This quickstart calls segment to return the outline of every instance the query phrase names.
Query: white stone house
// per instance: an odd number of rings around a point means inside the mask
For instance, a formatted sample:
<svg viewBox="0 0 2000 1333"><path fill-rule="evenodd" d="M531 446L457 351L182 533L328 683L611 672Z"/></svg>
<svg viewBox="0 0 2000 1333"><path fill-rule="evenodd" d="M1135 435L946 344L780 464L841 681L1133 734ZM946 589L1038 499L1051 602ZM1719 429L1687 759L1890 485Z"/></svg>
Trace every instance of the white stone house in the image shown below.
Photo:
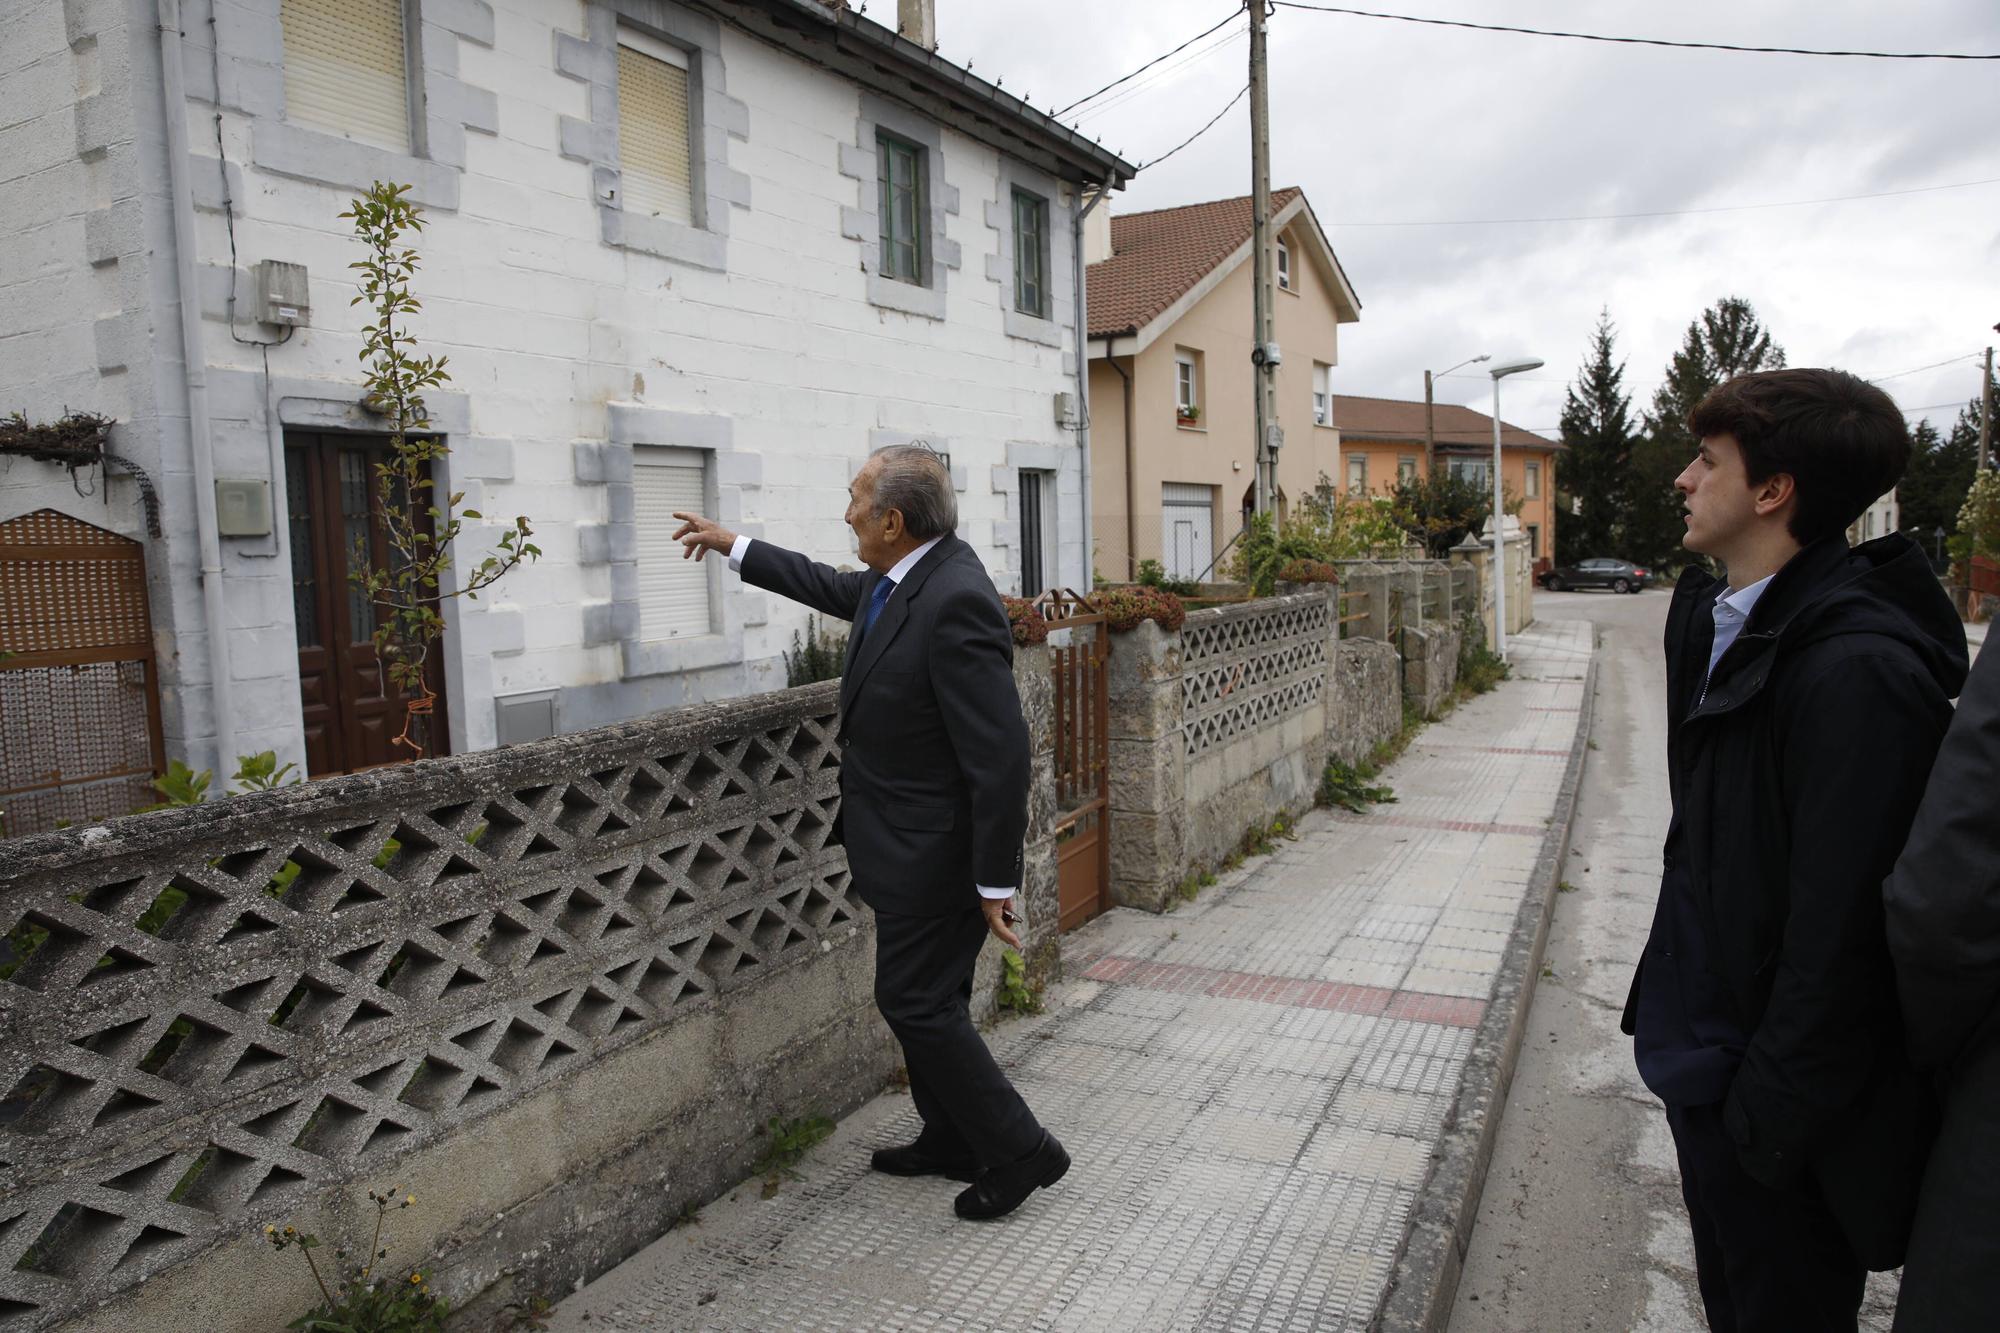
<svg viewBox="0 0 2000 1333"><path fill-rule="evenodd" d="M438 482L490 517L529 516L544 554L475 603L449 602L442 688L449 750L464 751L786 684L782 658L805 614L671 548L665 513L687 507L838 563L854 559L842 517L848 481L875 445L921 439L949 456L967 538L1006 593L1088 584L1088 448L1077 342L1080 230L1091 192L1123 186L1133 167L935 51L930 0L904 0L897 29L823 0L22 0L5 19L0 78L0 407L42 422L75 408L115 418L108 444L158 487L162 535L149 535L132 477L0 454L0 523L46 509L142 543L165 753L226 776L238 755L270 749L319 775L381 763L387 713L345 577L383 424L363 409L348 202L376 179L406 183L427 213L414 331L452 374L430 411L452 448ZM461 564L479 557L503 527L460 540ZM296 289L266 261L304 267Z"/></svg>

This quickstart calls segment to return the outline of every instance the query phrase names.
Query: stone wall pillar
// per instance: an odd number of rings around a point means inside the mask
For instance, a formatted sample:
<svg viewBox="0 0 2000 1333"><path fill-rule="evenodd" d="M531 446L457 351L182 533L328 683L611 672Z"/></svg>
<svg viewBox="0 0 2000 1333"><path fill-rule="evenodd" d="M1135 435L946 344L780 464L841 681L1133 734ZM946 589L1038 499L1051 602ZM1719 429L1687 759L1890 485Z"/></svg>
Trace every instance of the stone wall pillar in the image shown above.
<svg viewBox="0 0 2000 1333"><path fill-rule="evenodd" d="M1354 622L1349 634L1350 638L1388 639L1390 622L1389 566L1372 561L1337 561L1343 587L1353 594L1364 595L1351 609L1357 615L1365 612L1366 618Z"/></svg>
<svg viewBox="0 0 2000 1333"><path fill-rule="evenodd" d="M1475 538L1469 537L1452 550L1452 559L1472 568L1477 583L1476 611L1482 624L1485 643L1490 644L1495 641L1493 579L1491 575L1492 560L1490 542L1482 542Z"/></svg>
<svg viewBox="0 0 2000 1333"><path fill-rule="evenodd" d="M1028 985L1036 989L1061 976L1061 960L1056 846L1053 829L1056 817L1053 657L1046 645L1016 646L1013 671L1029 733L1032 762L1019 914L1024 918L1019 930ZM990 944L982 950L976 973L972 1009L976 1022L991 1016L997 1005L997 990L1001 974L1001 948Z"/></svg>
<svg viewBox="0 0 2000 1333"><path fill-rule="evenodd" d="M1113 903L1157 912L1164 909L1182 874L1185 861L1185 811L1186 769L1183 719L1181 639L1179 633L1166 633L1153 621L1143 621L1132 631L1115 635L1108 661L1109 681L1110 895Z"/></svg>

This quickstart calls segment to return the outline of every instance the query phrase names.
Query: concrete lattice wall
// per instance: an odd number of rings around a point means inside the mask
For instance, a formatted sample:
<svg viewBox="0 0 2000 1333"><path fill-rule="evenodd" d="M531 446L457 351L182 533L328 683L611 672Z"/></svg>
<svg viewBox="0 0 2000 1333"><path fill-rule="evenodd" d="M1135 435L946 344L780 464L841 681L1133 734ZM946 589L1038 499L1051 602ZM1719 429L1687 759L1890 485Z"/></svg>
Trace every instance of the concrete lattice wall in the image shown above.
<svg viewBox="0 0 2000 1333"><path fill-rule="evenodd" d="M1179 633L1167 634L1150 621L1117 638L1110 656L1112 897L1121 904L1159 912L1191 867L1214 865L1238 844L1247 828L1311 806L1326 758L1357 759L1400 727L1403 683L1397 648L1388 642L1340 637L1337 591L1329 585L1296 594L1191 613Z"/></svg>
<svg viewBox="0 0 2000 1333"><path fill-rule="evenodd" d="M734 1184L762 1149L755 1132L769 1117L843 1113L882 1087L896 1056L872 1005L872 917L860 909L833 827L839 801L836 685L827 683L481 754L417 764L10 842L0 871L8 975L0 983L0 1157L0 1319L23 1328L279 1328L314 1302L304 1266L268 1252L260 1228L291 1222L335 1245L356 1245L364 1186L400 1182L420 1203L394 1216L394 1260L433 1270L447 1295L489 1309L512 1296L551 1295L608 1267L664 1231L681 1208ZM1015 670L1038 753L1027 856L1028 953L1044 974L1056 967L1049 656L1029 648Z"/></svg>

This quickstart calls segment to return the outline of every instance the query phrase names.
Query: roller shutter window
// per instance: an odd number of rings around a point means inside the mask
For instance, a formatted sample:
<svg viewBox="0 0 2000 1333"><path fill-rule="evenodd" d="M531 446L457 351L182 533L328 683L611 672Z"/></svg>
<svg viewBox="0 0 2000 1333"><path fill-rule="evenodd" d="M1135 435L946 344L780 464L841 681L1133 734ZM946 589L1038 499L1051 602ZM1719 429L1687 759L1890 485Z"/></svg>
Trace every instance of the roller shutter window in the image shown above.
<svg viewBox="0 0 2000 1333"><path fill-rule="evenodd" d="M694 226L688 57L684 52L641 34L620 30L618 53L619 148L625 211Z"/></svg>
<svg viewBox="0 0 2000 1333"><path fill-rule="evenodd" d="M701 513L706 510L705 468L700 454L685 450L640 447L634 450L634 480L637 574L640 614L639 639L650 642L676 639L712 633L709 563L684 559L682 545L671 538L679 523L673 512Z"/></svg>
<svg viewBox="0 0 2000 1333"><path fill-rule="evenodd" d="M411 152L410 100L403 0L281 0L287 120L302 126L402 153Z"/></svg>

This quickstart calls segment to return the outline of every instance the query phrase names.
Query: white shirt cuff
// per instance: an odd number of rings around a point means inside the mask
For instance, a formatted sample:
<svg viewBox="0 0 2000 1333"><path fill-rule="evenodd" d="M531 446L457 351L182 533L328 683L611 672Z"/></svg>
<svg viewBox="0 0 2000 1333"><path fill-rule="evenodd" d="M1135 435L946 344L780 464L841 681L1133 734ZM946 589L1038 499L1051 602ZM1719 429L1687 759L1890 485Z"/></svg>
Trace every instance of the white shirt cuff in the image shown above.
<svg viewBox="0 0 2000 1333"><path fill-rule="evenodd" d="M1002 888L979 885L977 889L980 895L987 899L1002 900L1013 897L1018 890L1014 888Z"/></svg>
<svg viewBox="0 0 2000 1333"><path fill-rule="evenodd" d="M742 562L752 540L749 536L737 536L727 557L729 566L732 572L740 572Z"/></svg>

